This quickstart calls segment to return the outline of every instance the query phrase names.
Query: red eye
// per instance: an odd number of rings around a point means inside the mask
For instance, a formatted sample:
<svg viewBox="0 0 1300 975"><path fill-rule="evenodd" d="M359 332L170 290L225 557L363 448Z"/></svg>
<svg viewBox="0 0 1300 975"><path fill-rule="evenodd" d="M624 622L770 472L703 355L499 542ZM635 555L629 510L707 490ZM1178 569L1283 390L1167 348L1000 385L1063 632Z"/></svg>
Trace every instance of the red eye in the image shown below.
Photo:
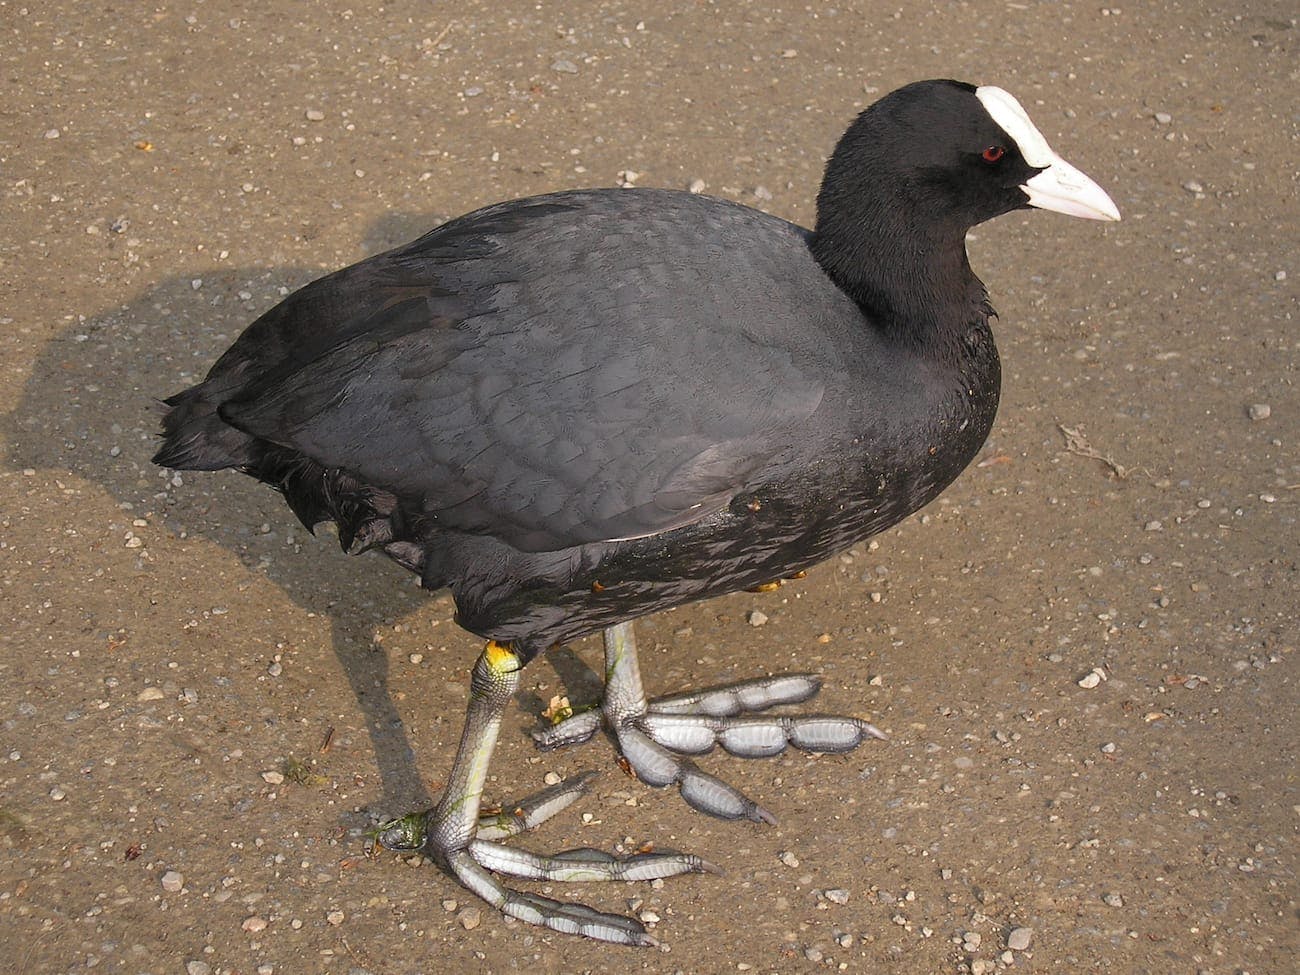
<svg viewBox="0 0 1300 975"><path fill-rule="evenodd" d="M998 145L993 145L984 149L981 155L984 160L990 164L998 162L1005 155L1005 147Z"/></svg>

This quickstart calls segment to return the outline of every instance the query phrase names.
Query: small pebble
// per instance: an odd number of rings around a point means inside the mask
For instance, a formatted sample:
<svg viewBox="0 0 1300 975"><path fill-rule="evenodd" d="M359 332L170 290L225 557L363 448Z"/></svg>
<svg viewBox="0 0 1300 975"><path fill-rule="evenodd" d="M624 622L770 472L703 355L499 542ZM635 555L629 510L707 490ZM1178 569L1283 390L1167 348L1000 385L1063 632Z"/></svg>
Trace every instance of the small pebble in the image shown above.
<svg viewBox="0 0 1300 975"><path fill-rule="evenodd" d="M417 665L423 662L424 656L422 653L411 653L408 658L410 663Z"/></svg>
<svg viewBox="0 0 1300 975"><path fill-rule="evenodd" d="M646 924L656 924L662 919L654 910L645 910L639 913L639 919Z"/></svg>
<svg viewBox="0 0 1300 975"><path fill-rule="evenodd" d="M982 936L979 932L971 931L963 934L963 946L967 952L972 952L978 950L982 943Z"/></svg>
<svg viewBox="0 0 1300 975"><path fill-rule="evenodd" d="M310 121L324 121L325 115L323 111L316 109L307 109L305 112L306 119Z"/></svg>
<svg viewBox="0 0 1300 975"><path fill-rule="evenodd" d="M1248 411L1249 419L1257 421L1268 419L1271 415L1271 405L1261 403L1259 404L1253 404L1249 406Z"/></svg>
<svg viewBox="0 0 1300 975"><path fill-rule="evenodd" d="M1124 900L1119 893L1105 893L1102 898L1103 902L1109 906L1118 908L1124 906Z"/></svg>
<svg viewBox="0 0 1300 975"><path fill-rule="evenodd" d="M260 916L254 915L245 919L242 923L241 927L245 932L252 933L259 933L267 928L268 922Z"/></svg>
<svg viewBox="0 0 1300 975"><path fill-rule="evenodd" d="M1199 181L1193 180L1189 180L1182 183L1182 188L1187 191L1194 194L1200 194L1204 192L1204 187Z"/></svg>
<svg viewBox="0 0 1300 975"><path fill-rule="evenodd" d="M544 774L543 780L546 785L554 785L559 784L562 780L560 776L552 770Z"/></svg>
<svg viewBox="0 0 1300 975"><path fill-rule="evenodd" d="M169 870L163 874L161 881L161 885L164 890L170 893L178 892L182 890L184 882L184 876L180 872L173 870Z"/></svg>
<svg viewBox="0 0 1300 975"><path fill-rule="evenodd" d="M284 776L280 771L271 770L261 773L263 780L269 784L276 785L282 784L285 780Z"/></svg>
<svg viewBox="0 0 1300 975"><path fill-rule="evenodd" d="M971 975L990 975L995 969L995 963L989 959L974 959L971 963Z"/></svg>
<svg viewBox="0 0 1300 975"><path fill-rule="evenodd" d="M279 677L283 672L283 665L277 661L272 663L268 666L267 671L268 675L272 677Z"/></svg>
<svg viewBox="0 0 1300 975"><path fill-rule="evenodd" d="M441 903L442 908L449 913L455 912L458 907L458 902L453 899L444 899Z"/></svg>
<svg viewBox="0 0 1300 975"><path fill-rule="evenodd" d="M1102 681L1107 679L1107 676L1101 668L1094 667L1089 673L1085 675L1077 681L1078 686L1087 689L1092 689L1098 686Z"/></svg>
<svg viewBox="0 0 1300 975"><path fill-rule="evenodd" d="M809 946L804 951L804 955L807 960L814 962L820 962L824 956L822 951L815 947Z"/></svg>
<svg viewBox="0 0 1300 975"><path fill-rule="evenodd" d="M1007 941L1007 947L1014 951L1025 951L1029 946L1032 940L1033 932L1033 928L1023 927L1019 927L1014 929L1009 933Z"/></svg>
<svg viewBox="0 0 1300 975"><path fill-rule="evenodd" d="M1277 270L1274 275L1274 280L1280 282L1287 280L1287 272L1284 270Z"/></svg>
<svg viewBox="0 0 1300 975"><path fill-rule="evenodd" d="M1161 521L1156 519L1153 519L1144 524L1144 531L1154 532L1163 531L1163 525Z"/></svg>
<svg viewBox="0 0 1300 975"><path fill-rule="evenodd" d="M564 73L577 73L579 69L573 62L563 59L559 59L552 63L550 67L553 71Z"/></svg>
<svg viewBox="0 0 1300 975"><path fill-rule="evenodd" d="M345 913L341 910L336 909L327 912L326 917L327 923L332 926L339 926L345 921Z"/></svg>
<svg viewBox="0 0 1300 975"><path fill-rule="evenodd" d="M825 898L835 904L842 905L847 904L850 896L848 890L836 888L825 891Z"/></svg>
<svg viewBox="0 0 1300 975"><path fill-rule="evenodd" d="M699 194L705 191L707 185L703 179L697 178L691 181L688 186L688 191L693 194Z"/></svg>
<svg viewBox="0 0 1300 975"><path fill-rule="evenodd" d="M187 962L185 967L187 975L210 975L211 969L209 964L200 960L192 960Z"/></svg>
<svg viewBox="0 0 1300 975"><path fill-rule="evenodd" d="M480 925L482 919L480 910L476 907L470 906L462 910L458 916L458 921L465 930L472 930L476 928Z"/></svg>
<svg viewBox="0 0 1300 975"><path fill-rule="evenodd" d="M747 619L750 625L756 627L762 626L768 622L769 617L761 611L755 610L749 613Z"/></svg>
<svg viewBox="0 0 1300 975"><path fill-rule="evenodd" d="M62 801L66 796L66 792L61 788L56 786L50 790L49 795L53 801Z"/></svg>
<svg viewBox="0 0 1300 975"><path fill-rule="evenodd" d="M1154 117L1158 124L1165 125L1171 124L1173 118L1171 114L1166 112L1155 112Z"/></svg>
<svg viewBox="0 0 1300 975"><path fill-rule="evenodd" d="M780 862L789 867L793 868L797 868L800 862L794 854L788 851L783 851L777 855Z"/></svg>

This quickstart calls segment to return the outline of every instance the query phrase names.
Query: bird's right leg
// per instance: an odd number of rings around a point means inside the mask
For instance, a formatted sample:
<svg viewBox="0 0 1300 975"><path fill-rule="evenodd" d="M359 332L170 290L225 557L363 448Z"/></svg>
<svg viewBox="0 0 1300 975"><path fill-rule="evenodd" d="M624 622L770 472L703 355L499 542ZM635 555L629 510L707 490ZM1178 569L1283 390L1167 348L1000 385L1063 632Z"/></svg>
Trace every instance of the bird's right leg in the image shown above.
<svg viewBox="0 0 1300 975"><path fill-rule="evenodd" d="M585 711L533 735L540 748L548 749L588 740L604 721L613 732L625 759L639 778L655 788L677 783L684 799L695 809L725 819L747 818L759 822L775 823L774 816L732 786L702 770L688 756L706 753L719 744L731 754L749 758L775 756L791 746L810 752L845 752L867 739L885 737L872 725L858 718L830 715L777 715L755 714L777 705L799 703L818 693L820 678L807 674L780 675L647 701L643 690L631 622L605 629L606 688L600 711Z"/></svg>

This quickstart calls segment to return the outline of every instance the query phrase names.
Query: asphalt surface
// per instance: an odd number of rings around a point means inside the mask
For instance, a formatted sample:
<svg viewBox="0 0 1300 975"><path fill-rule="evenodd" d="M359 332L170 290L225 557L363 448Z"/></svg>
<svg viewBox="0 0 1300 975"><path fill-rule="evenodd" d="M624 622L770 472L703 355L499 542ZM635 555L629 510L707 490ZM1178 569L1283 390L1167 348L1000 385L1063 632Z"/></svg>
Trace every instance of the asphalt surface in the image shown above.
<svg viewBox="0 0 1300 975"><path fill-rule="evenodd" d="M579 971L1291 973L1297 952L1297 503L1300 499L1297 27L1294 5L947 4L925 13L885 4L390 3L373 10L339 3L106 7L65 2L0 5L6 92L0 120L0 734L0 968L21 973L575 972ZM593 795L522 841L538 850L655 845L696 851L726 871L650 885L584 885L550 893L652 918L661 949L614 949L504 921L433 866L368 852L367 828L434 798L456 742L476 642L453 625L450 606L377 557L345 558L327 532L311 538L273 493L236 474L174 476L153 468L157 399L195 381L248 322L295 286L484 203L579 185L691 185L808 223L823 160L852 114L889 89L925 76L998 84L1018 95L1056 150L1106 187L1125 216L1111 227L1026 211L976 229L970 255L998 310L1005 399L981 457L935 505L773 594L742 594L655 617L639 625L647 683L657 692L795 668L825 675L821 708L867 716L892 736L845 756L700 760L776 813L774 828L712 821L622 775L608 743L537 756L526 735L553 694L591 700L600 648L586 642L530 666L494 763L489 797L505 803L543 787L545 775L602 770Z"/></svg>

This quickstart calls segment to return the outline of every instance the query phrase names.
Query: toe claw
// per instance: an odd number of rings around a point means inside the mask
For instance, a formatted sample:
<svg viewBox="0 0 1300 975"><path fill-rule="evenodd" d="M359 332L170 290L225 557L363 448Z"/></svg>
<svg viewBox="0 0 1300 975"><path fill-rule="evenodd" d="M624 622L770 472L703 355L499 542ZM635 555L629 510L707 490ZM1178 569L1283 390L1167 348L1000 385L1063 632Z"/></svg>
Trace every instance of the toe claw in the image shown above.
<svg viewBox="0 0 1300 975"><path fill-rule="evenodd" d="M842 753L854 749L867 737L884 737L872 725L859 719L834 716L809 716L790 720L788 728L790 744L805 751L825 753Z"/></svg>
<svg viewBox="0 0 1300 975"><path fill-rule="evenodd" d="M696 810L727 820L743 819L775 825L776 820L772 814L726 782L701 770L692 763L683 759L679 777L680 791L684 800Z"/></svg>

